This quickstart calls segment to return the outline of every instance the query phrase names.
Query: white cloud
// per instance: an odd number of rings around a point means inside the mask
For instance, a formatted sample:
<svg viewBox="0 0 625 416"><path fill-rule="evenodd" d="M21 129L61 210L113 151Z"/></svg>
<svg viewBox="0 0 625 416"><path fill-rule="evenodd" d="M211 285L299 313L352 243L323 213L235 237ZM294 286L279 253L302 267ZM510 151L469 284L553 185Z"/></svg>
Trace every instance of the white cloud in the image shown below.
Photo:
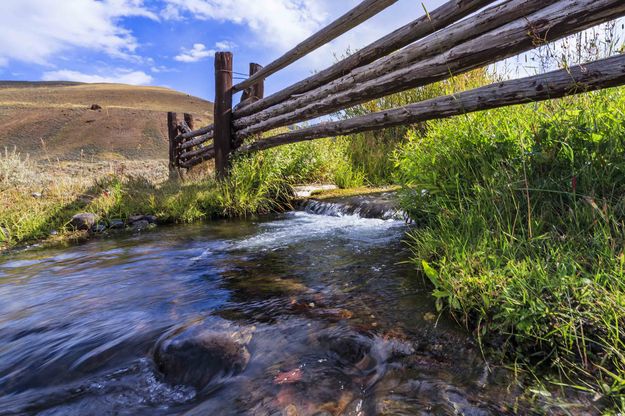
<svg viewBox="0 0 625 416"><path fill-rule="evenodd" d="M166 66L162 65L158 66L153 66L150 68L151 72L156 73L165 73L180 72L179 70L174 68L170 68Z"/></svg>
<svg viewBox="0 0 625 416"><path fill-rule="evenodd" d="M264 44L282 49L291 47L312 33L320 27L326 16L323 7L319 7L318 3L307 0L165 0L167 6L162 14L163 17L174 18L179 18L184 14L189 14L197 19L206 20L227 21L246 26L253 32L259 35Z"/></svg>
<svg viewBox="0 0 625 416"><path fill-rule="evenodd" d="M179 8L171 4L169 4L161 11L161 15L164 19L169 20L173 20L177 21L182 20L182 16Z"/></svg>
<svg viewBox="0 0 625 416"><path fill-rule="evenodd" d="M121 26L119 20L124 17L139 16L151 19L159 18L144 6L143 0L80 0L1 0L0 6L0 64L6 65L13 60L43 65L48 65L48 59L63 51L73 48L85 48L105 53L113 57L132 58L139 44L130 31Z"/></svg>
<svg viewBox="0 0 625 416"><path fill-rule="evenodd" d="M203 43L195 43L192 48L181 48L181 53L174 58L177 61L187 63L195 63L214 56L217 50L221 51L224 50L231 50L235 48L236 44L230 41L222 41L216 42L215 49L208 49Z"/></svg>
<svg viewBox="0 0 625 416"><path fill-rule="evenodd" d="M245 29L236 40L240 44L259 49L257 59L271 60L290 49L340 16L359 4L361 0L179 0L163 0L166 6L161 14L164 18L175 19L192 18L200 20L235 23ZM424 14L421 1L407 0L399 0L396 4L332 42L324 46L297 64L297 70L310 72L328 66L335 61L334 54L341 55L349 49L354 50L361 48ZM425 7L431 12L447 0L422 0Z"/></svg>
<svg viewBox="0 0 625 416"><path fill-rule="evenodd" d="M153 79L151 76L142 71L133 71L119 68L113 70L109 73L104 75L100 74L87 74L71 70L62 70L45 72L42 78L45 81L70 81L90 83L117 83L135 85L146 85L152 83Z"/></svg>
<svg viewBox="0 0 625 416"><path fill-rule="evenodd" d="M220 41L215 44L216 49L223 51L235 49L237 45L234 42L225 40L224 41Z"/></svg>
<svg viewBox="0 0 625 416"><path fill-rule="evenodd" d="M182 48L182 52L174 58L176 61L188 63L198 62L207 58L214 56L216 51L212 49L208 50L204 44L200 43L195 43L191 49Z"/></svg>

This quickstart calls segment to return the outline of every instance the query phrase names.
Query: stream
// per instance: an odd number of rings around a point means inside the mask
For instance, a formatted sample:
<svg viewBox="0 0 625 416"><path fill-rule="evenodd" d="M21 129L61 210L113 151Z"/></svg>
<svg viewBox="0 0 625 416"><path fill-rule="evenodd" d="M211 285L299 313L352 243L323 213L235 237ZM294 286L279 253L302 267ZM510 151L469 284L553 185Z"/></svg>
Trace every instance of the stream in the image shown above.
<svg viewBox="0 0 625 416"><path fill-rule="evenodd" d="M427 282L405 261L411 256L402 240L408 227L397 211L354 210L343 203L318 203L304 205L300 210L254 220L213 222L199 225L163 227L141 234L124 233L65 248L29 249L0 257L0 415L385 415L484 415L507 414L515 403L515 383L509 372L488 367L472 337L463 331L457 323L436 312Z"/></svg>

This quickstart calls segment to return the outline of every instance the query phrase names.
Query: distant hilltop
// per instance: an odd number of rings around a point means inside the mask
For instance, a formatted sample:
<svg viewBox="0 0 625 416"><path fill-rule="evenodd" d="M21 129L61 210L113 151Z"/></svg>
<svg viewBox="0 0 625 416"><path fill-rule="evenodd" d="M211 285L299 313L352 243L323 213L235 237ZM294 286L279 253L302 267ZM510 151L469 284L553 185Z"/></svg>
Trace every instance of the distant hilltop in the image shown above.
<svg viewBox="0 0 625 416"><path fill-rule="evenodd" d="M70 86L83 85L85 84L80 82L64 81L6 81L0 80L0 88L25 88L48 87L55 87Z"/></svg>
<svg viewBox="0 0 625 416"><path fill-rule="evenodd" d="M5 147L16 148L21 154L28 154L34 159L50 158L63 160L90 159L97 160L122 159L167 159L168 147L166 113L170 111L192 113L198 127L212 123L213 104L208 101L166 88L134 86L119 84L90 84L60 81L31 82L23 81L0 81L0 150Z"/></svg>

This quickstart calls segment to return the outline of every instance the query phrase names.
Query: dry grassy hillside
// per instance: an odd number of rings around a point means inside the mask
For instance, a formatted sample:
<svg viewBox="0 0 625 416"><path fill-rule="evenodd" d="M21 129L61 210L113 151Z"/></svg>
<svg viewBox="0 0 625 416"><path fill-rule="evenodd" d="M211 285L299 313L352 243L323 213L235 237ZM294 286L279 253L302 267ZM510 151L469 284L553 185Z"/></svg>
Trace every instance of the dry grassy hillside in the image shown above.
<svg viewBox="0 0 625 416"><path fill-rule="evenodd" d="M197 127L212 123L212 103L186 94L159 87L140 87L116 84L84 84L60 82L0 82L0 149L15 146L20 153L30 155L32 159L88 160L161 159L167 157L166 111L193 113ZM102 106L101 110L89 110L93 103Z"/></svg>

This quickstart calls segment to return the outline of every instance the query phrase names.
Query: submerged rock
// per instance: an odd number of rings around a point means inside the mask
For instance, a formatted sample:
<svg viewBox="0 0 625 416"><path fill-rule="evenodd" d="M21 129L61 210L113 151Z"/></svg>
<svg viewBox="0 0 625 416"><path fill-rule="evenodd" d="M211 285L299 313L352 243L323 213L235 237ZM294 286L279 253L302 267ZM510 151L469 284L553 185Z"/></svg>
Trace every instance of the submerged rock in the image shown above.
<svg viewBox="0 0 625 416"><path fill-rule="evenodd" d="M156 224L157 222L157 217L154 215L145 215L143 219L151 224Z"/></svg>
<svg viewBox="0 0 625 416"><path fill-rule="evenodd" d="M205 389L212 380L237 374L243 371L249 362L250 356L246 346L250 342L253 329L237 330L233 331L193 328L161 341L156 347L154 355L154 361L167 382L171 384L191 386L199 390Z"/></svg>
<svg viewBox="0 0 625 416"><path fill-rule="evenodd" d="M131 226L132 230L135 231L143 231L149 228L150 228L150 224L148 221L144 220L138 220L140 221L133 222Z"/></svg>
<svg viewBox="0 0 625 416"><path fill-rule="evenodd" d="M105 224L101 223L100 223L93 226L92 231L95 233L103 233L107 228Z"/></svg>
<svg viewBox="0 0 625 416"><path fill-rule="evenodd" d="M125 222L120 219L114 219L109 222L109 228L114 229L121 229L125 228Z"/></svg>
<svg viewBox="0 0 625 416"><path fill-rule="evenodd" d="M408 220L407 214L400 209L397 197L394 192L383 192L372 194L329 198L321 200L314 199L309 199L304 201L300 204L299 209L313 214L339 217L346 215L353 215L362 218L368 218L388 220L400 220L404 221Z"/></svg>
<svg viewBox="0 0 625 416"><path fill-rule="evenodd" d="M290 384L295 383L301 381L303 377L302 369L298 368L291 371L283 372L277 374L274 378L274 383L279 385L282 384Z"/></svg>
<svg viewBox="0 0 625 416"><path fill-rule="evenodd" d="M154 215L133 215L128 218L128 223L133 223L142 221L146 221L151 224L155 224L157 221L157 217Z"/></svg>
<svg viewBox="0 0 625 416"><path fill-rule="evenodd" d="M81 213L74 215L71 219L69 223L70 226L77 230L88 230L95 226L98 220L98 216L93 213Z"/></svg>
<svg viewBox="0 0 625 416"><path fill-rule="evenodd" d="M128 222L132 224L133 223L144 220L144 215L133 215L128 217Z"/></svg>

